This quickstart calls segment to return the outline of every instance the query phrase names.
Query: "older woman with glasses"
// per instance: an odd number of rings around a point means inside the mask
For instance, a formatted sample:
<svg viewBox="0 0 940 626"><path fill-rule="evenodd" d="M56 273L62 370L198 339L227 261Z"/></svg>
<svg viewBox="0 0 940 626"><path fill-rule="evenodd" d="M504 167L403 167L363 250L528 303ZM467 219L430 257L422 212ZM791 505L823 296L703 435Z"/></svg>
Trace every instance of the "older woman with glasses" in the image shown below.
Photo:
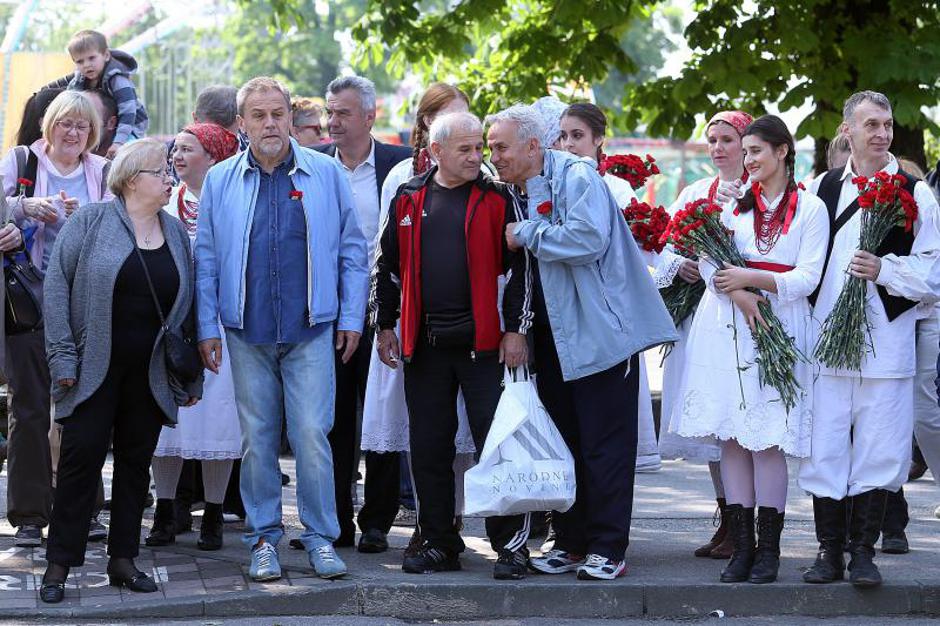
<svg viewBox="0 0 940 626"><path fill-rule="evenodd" d="M91 100L82 92L64 91L49 101L35 103L37 107L49 103L43 112L28 110L26 117L33 120L22 127L19 136L32 138L41 132L31 143L14 147L0 161L3 191L14 221L26 238L28 262L21 259L22 264L35 266L30 272L36 279L31 285L39 302L42 298L42 278L61 227L79 206L112 197L103 182L109 161L92 153L99 140L101 121ZM14 541L17 546L34 547L41 545L43 528L48 525L52 503L53 463L49 440L50 422L50 383L41 322L29 328L7 329L7 373L15 401L10 418L8 472L8 521L17 529Z"/></svg>
<svg viewBox="0 0 940 626"><path fill-rule="evenodd" d="M108 186L116 197L110 202L88 204L70 218L61 231L48 266L45 289L47 315L45 329L49 366L54 390L55 420L64 426L56 492L46 555L47 566L39 596L45 602L61 602L69 569L84 563L89 517L94 504L96 485L112 438L114 465L108 571L110 584L139 592L157 592L156 583L135 567L133 559L138 555L142 515L149 482L149 468L162 426L176 424L178 407L193 405L201 394L201 375L193 382L180 382L167 368L166 329L186 335L193 325L194 274L189 236L182 222L162 210L171 197L172 183L166 168L166 146L155 140L145 139L121 146L108 176Z"/></svg>

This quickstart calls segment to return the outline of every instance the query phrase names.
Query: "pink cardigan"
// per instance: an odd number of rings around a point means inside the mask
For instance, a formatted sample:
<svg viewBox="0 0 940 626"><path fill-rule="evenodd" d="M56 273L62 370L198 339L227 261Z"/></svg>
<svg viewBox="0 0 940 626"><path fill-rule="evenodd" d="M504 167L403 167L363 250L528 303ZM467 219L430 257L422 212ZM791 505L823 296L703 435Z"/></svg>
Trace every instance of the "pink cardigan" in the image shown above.
<svg viewBox="0 0 940 626"><path fill-rule="evenodd" d="M21 227L38 225L30 253L31 261L39 268L43 258L44 246L44 223L27 217L23 213L22 204L18 201L17 168L15 150L11 149L0 161L0 173L3 183L3 192L12 211L14 221ZM101 195L103 170L109 160L87 152L82 155L82 161L89 197L92 202L106 201L114 197L108 189ZM28 148L39 158L33 197L54 196L58 190L47 190L49 158L46 152L46 139L39 139Z"/></svg>

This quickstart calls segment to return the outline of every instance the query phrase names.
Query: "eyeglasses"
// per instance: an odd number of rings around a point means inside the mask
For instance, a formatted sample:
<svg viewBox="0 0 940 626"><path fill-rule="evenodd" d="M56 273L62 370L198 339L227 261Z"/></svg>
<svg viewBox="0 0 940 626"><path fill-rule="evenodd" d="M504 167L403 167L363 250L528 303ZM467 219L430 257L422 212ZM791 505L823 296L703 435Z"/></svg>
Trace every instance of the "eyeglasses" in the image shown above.
<svg viewBox="0 0 940 626"><path fill-rule="evenodd" d="M87 122L76 122L72 120L65 119L56 121L55 124L59 126L63 131L68 132L74 130L80 133L84 133L89 132L91 125Z"/></svg>
<svg viewBox="0 0 940 626"><path fill-rule="evenodd" d="M141 173L149 174L155 177L163 179L164 178L168 178L172 179L172 171L168 168L165 169L139 170L138 174L143 174Z"/></svg>

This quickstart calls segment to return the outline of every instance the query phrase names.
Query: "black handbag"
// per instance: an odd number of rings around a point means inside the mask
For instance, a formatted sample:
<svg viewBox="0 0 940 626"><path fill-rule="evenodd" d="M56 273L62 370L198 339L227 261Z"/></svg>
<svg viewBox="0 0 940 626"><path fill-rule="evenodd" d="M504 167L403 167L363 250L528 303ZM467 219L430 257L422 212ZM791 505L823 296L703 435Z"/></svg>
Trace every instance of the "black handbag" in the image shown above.
<svg viewBox="0 0 940 626"><path fill-rule="evenodd" d="M5 284L4 313L5 317L5 332L9 335L15 335L36 331L42 327L42 307L37 294L42 290L42 280L41 275L26 255L24 261L19 261L12 255L5 255L3 261L3 277Z"/></svg>
<svg viewBox="0 0 940 626"><path fill-rule="evenodd" d="M166 365L169 374L179 382L183 384L189 384L197 381L203 370L203 364L194 338L184 334L181 328L169 328L161 307L144 258L135 242L134 248L141 263L164 333L164 341Z"/></svg>
<svg viewBox="0 0 940 626"><path fill-rule="evenodd" d="M428 344L434 347L443 348L473 348L475 337L475 325L472 312L468 311L459 313L437 313L425 315L425 327Z"/></svg>

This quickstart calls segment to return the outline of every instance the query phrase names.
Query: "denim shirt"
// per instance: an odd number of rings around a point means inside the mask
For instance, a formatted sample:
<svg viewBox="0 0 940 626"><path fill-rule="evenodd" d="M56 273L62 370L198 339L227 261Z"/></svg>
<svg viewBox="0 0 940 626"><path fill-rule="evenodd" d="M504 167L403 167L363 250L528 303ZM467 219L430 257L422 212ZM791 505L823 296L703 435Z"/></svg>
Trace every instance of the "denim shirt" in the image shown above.
<svg viewBox="0 0 940 626"><path fill-rule="evenodd" d="M248 155L249 163L260 170L260 182L250 231L246 280L245 321L242 338L252 344L299 343L312 338L317 332L305 322L308 318L307 293L307 273L301 270L306 265L307 247L307 229L302 200L289 197L294 188L289 173L294 167L294 156L293 151L269 174L260 169L252 154Z"/></svg>

